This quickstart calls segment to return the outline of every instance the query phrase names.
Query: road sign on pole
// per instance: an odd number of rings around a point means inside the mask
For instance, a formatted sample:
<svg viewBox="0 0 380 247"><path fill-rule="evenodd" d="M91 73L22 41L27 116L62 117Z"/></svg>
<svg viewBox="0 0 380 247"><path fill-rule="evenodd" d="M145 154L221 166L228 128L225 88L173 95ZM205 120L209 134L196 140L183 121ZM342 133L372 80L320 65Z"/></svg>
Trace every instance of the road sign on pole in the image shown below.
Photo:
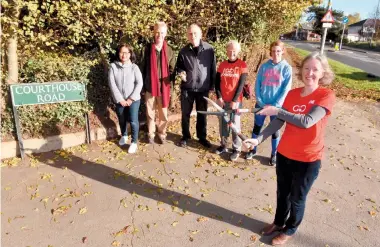
<svg viewBox="0 0 380 247"><path fill-rule="evenodd" d="M325 43L327 34L327 29L332 26L332 23L334 23L334 17L333 17L331 9L328 9L328 10L324 16L321 20L321 21L323 24L324 30L323 37L321 45L321 49L320 53L323 54L324 50ZM329 7L331 7L331 2L329 2Z"/></svg>
<svg viewBox="0 0 380 247"><path fill-rule="evenodd" d="M23 159L25 155L20 122L17 107L27 105L45 104L54 103L59 103L75 101L82 101L86 100L86 89L85 85L77 81L68 81L64 82L36 83L23 83L10 85L12 104L17 136L20 150L21 158ZM91 143L90 128L88 114L85 114L86 126L87 143Z"/></svg>
<svg viewBox="0 0 380 247"><path fill-rule="evenodd" d="M342 18L342 22L343 24L347 24L349 20L347 16L345 16Z"/></svg>
<svg viewBox="0 0 380 247"><path fill-rule="evenodd" d="M331 10L328 10L327 12L321 20L321 22L332 23L334 22L334 18Z"/></svg>
<svg viewBox="0 0 380 247"><path fill-rule="evenodd" d="M323 23L322 26L324 28L331 28L332 27L332 23Z"/></svg>

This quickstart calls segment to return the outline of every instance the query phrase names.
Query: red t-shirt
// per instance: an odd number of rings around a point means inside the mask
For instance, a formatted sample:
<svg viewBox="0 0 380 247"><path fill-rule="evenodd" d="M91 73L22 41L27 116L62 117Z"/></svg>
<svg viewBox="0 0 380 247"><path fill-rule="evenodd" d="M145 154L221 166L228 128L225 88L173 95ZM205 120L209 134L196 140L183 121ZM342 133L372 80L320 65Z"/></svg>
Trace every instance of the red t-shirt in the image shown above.
<svg viewBox="0 0 380 247"><path fill-rule="evenodd" d="M240 59L237 59L236 61L232 63L227 61L227 60L222 62L219 66L217 72L219 72L221 75L220 90L221 88L222 99L227 102L231 102L232 101L236 91L238 87L238 84L241 74L246 73L247 73L247 66L245 62ZM242 94L238 97L238 102L242 102Z"/></svg>
<svg viewBox="0 0 380 247"><path fill-rule="evenodd" d="M324 148L324 134L328 118L331 114L332 108L335 102L335 95L333 91L326 88L320 87L308 96L301 97L301 92L303 88L297 88L290 91L284 101L283 107L286 111L297 114L307 114L310 110L312 106L317 105L323 107L328 110L326 116L311 127L306 129L287 123L277 151L289 159L305 162L312 162L321 159Z"/></svg>

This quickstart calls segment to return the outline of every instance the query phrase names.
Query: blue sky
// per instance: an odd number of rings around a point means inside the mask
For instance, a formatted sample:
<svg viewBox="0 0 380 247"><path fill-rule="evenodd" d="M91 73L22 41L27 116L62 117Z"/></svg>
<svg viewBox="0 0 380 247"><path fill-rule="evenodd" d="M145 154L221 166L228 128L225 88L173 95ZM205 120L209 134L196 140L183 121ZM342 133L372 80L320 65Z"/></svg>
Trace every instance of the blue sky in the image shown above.
<svg viewBox="0 0 380 247"><path fill-rule="evenodd" d="M360 13L360 15L361 19L365 19L369 17L369 14L375 10L377 6L379 0L332 0L332 8L338 10L344 11L345 16L346 15L351 14L356 12ZM328 1L329 0L324 0L324 4L327 5Z"/></svg>

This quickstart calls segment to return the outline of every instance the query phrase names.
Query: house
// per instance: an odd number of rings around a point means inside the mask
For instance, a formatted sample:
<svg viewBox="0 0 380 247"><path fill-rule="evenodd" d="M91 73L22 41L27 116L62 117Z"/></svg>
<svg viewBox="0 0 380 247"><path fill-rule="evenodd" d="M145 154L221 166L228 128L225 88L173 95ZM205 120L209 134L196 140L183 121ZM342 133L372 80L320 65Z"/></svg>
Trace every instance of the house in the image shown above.
<svg viewBox="0 0 380 247"><path fill-rule="evenodd" d="M314 29L313 24L312 22L307 22L302 24L301 24L299 29L298 30L298 37L300 40L315 41L320 41L321 39L321 35L314 33L313 32Z"/></svg>
<svg viewBox="0 0 380 247"><path fill-rule="evenodd" d="M366 41L370 40L375 29L374 28L374 24L375 26L376 19L366 19L352 24L348 26L347 35L346 34L347 39L351 42L356 41ZM380 24L380 20L378 20L376 24L377 28Z"/></svg>
<svg viewBox="0 0 380 247"><path fill-rule="evenodd" d="M284 34L283 37L292 39L301 40L314 41L318 41L318 43L321 39L321 35L317 34L318 33L313 33L313 23L311 22L305 22L307 23L300 24L291 32Z"/></svg>

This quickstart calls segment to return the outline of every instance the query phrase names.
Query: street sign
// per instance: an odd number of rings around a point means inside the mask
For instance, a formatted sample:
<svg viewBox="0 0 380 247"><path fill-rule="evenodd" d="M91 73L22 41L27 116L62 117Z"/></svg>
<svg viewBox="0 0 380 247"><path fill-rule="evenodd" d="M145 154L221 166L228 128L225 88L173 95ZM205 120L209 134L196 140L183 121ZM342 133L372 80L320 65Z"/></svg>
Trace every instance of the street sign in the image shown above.
<svg viewBox="0 0 380 247"><path fill-rule="evenodd" d="M17 106L42 104L57 103L73 101L82 101L86 100L86 89L85 85L77 81L68 81L64 82L36 83L27 83L10 85L11 96L12 100L12 105L16 129L16 132L22 160L25 157L23 141L21 133L21 128L19 116L17 109ZM91 142L89 118L87 113L85 113L87 143Z"/></svg>
<svg viewBox="0 0 380 247"><path fill-rule="evenodd" d="M323 23L322 26L324 28L331 28L332 27L332 23Z"/></svg>
<svg viewBox="0 0 380 247"><path fill-rule="evenodd" d="M75 81L70 81L66 82L39 83L32 83L14 84L10 86L11 92L12 102L14 106L30 105L41 104L56 103L72 101L82 101L86 99L85 90L85 85L79 82Z"/></svg>
<svg viewBox="0 0 380 247"><path fill-rule="evenodd" d="M328 10L327 12L321 20L321 22L329 23L333 23L334 22L334 18L331 10Z"/></svg>
<svg viewBox="0 0 380 247"><path fill-rule="evenodd" d="M347 24L349 20L347 16L344 16L342 19L343 24Z"/></svg>

